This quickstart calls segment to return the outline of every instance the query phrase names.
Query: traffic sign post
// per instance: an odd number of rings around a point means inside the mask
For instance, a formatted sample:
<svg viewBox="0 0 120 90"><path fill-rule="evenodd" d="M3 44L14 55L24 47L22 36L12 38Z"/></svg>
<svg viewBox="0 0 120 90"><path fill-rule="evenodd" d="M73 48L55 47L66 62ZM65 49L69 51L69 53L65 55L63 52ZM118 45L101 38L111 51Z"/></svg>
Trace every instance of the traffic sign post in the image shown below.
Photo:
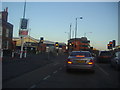
<svg viewBox="0 0 120 90"><path fill-rule="evenodd" d="M20 58L22 58L23 52L23 44L24 46L23 41L23 37L21 37L21 47Z"/></svg>
<svg viewBox="0 0 120 90"><path fill-rule="evenodd" d="M23 54L24 41L23 43L24 40L24 37L27 37L28 35L28 19L22 18L20 24L19 36L21 37L21 47L20 58L22 58ZM24 56L26 59L26 53L25 54ZM25 51L26 52L28 50Z"/></svg>

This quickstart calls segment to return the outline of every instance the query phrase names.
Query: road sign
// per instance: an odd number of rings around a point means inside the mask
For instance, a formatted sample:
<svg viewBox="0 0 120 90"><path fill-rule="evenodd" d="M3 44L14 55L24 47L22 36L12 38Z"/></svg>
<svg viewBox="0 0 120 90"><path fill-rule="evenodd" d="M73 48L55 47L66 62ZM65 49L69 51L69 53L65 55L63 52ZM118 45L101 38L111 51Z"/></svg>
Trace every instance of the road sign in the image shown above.
<svg viewBox="0 0 120 90"><path fill-rule="evenodd" d="M28 30L19 30L19 35L20 37L24 37L28 35Z"/></svg>
<svg viewBox="0 0 120 90"><path fill-rule="evenodd" d="M21 22L20 27L20 29L27 29L28 25L28 19L22 18L20 24Z"/></svg>

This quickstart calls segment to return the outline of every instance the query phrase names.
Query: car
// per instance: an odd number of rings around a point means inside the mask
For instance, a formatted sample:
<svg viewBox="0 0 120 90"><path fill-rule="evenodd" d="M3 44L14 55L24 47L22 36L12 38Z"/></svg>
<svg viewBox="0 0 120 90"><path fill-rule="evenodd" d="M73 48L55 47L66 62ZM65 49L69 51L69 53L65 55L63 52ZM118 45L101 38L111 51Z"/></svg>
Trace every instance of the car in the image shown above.
<svg viewBox="0 0 120 90"><path fill-rule="evenodd" d="M104 63L102 62L106 63L104 62L110 63L111 57L112 57L112 53L109 51L100 51L97 57L97 62L102 63L100 62Z"/></svg>
<svg viewBox="0 0 120 90"><path fill-rule="evenodd" d="M116 70L120 70L120 51L117 52L116 51L111 60L110 66L111 65L112 68L113 66Z"/></svg>
<svg viewBox="0 0 120 90"><path fill-rule="evenodd" d="M68 57L66 61L66 71L68 72L72 70L88 70L92 72L96 71L95 70L95 64L94 57L92 57L91 53L88 51L72 51Z"/></svg>

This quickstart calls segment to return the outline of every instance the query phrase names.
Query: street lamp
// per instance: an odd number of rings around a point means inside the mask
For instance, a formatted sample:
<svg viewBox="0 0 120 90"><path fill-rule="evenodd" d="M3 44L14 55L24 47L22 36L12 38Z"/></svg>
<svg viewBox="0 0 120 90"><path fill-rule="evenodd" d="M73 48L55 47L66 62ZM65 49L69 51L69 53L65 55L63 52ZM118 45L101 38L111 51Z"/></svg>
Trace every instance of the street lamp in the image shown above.
<svg viewBox="0 0 120 90"><path fill-rule="evenodd" d="M83 19L83 17L78 17L76 18L76 22L75 33L75 40L77 37L77 19Z"/></svg>
<svg viewBox="0 0 120 90"><path fill-rule="evenodd" d="M77 41L76 43L77 33L77 19L82 19L82 17L78 17L76 18L76 22L75 33L75 47L76 49Z"/></svg>

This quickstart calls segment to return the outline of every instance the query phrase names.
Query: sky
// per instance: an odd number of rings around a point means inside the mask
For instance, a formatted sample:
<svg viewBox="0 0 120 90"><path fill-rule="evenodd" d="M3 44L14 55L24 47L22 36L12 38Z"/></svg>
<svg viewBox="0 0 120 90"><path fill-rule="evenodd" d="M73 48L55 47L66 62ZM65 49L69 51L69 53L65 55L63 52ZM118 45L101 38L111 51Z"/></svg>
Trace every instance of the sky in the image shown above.
<svg viewBox="0 0 120 90"><path fill-rule="evenodd" d="M69 37L68 36L70 29L70 24L72 24L71 31L72 29L72 36L73 38L73 33L75 30L75 18L79 17L83 17L83 19L78 19L77 22L77 38L79 38L83 37L86 32L87 39L88 38L92 44L89 44L95 48L102 50L107 50L107 43L108 45L109 41L114 40L118 41L118 3L116 2L27 2L26 5L26 13L25 18L29 19L29 30L30 36L35 37L33 38L39 39L40 37L44 37L45 40L48 40L58 42L64 42L66 43ZM20 20L23 16L23 10L24 2L2 2L2 10L4 10L7 6L8 8L8 21L12 24L14 25L13 34L14 37L19 37L18 32L19 32Z"/></svg>

